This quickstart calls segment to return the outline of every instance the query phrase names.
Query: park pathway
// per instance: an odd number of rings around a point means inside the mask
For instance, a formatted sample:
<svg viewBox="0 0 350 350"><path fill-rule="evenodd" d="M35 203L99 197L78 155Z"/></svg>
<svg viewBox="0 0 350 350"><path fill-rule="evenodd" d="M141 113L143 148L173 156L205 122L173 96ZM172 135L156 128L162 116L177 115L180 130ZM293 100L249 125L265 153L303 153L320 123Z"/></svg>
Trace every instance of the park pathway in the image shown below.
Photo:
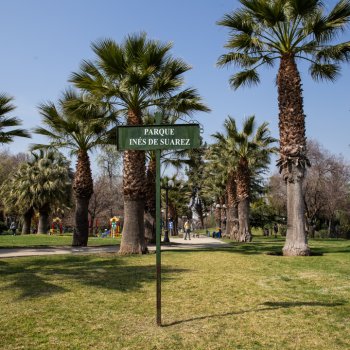
<svg viewBox="0 0 350 350"><path fill-rule="evenodd" d="M116 253L119 249L119 244L114 246L74 247L62 246L56 247L20 248L0 248L0 258L22 257L29 256L57 255L68 254L91 254L112 253ZM194 237L190 240L185 240L182 238L174 237L170 237L171 243L162 245L161 247L162 251L167 250L181 250L204 249L215 249L229 247L229 244L227 244L218 239L216 239L209 237L201 236L199 237ZM155 250L155 246L153 245L148 247L151 252Z"/></svg>

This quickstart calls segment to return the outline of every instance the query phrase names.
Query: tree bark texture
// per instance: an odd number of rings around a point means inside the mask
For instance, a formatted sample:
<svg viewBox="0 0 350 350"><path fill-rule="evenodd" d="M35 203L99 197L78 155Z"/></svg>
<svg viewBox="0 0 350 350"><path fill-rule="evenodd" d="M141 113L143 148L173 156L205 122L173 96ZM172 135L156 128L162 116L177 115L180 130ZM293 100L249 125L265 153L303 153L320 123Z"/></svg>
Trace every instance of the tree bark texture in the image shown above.
<svg viewBox="0 0 350 350"><path fill-rule="evenodd" d="M75 220L76 228L73 234L73 241L72 246L87 246L88 241L89 227L88 214L89 198L83 197L76 197Z"/></svg>
<svg viewBox="0 0 350 350"><path fill-rule="evenodd" d="M124 226L119 254L123 255L130 254L142 254L147 253L147 248L143 234L144 226L143 214L144 214L144 200L131 200L124 198L124 208L125 212L124 221ZM125 232L125 226L127 226L127 235Z"/></svg>
<svg viewBox="0 0 350 350"><path fill-rule="evenodd" d="M155 225L156 207L156 191L155 187L156 179L156 162L155 158L153 154L151 154L151 158L148 164L147 172L146 177L145 200L145 212L144 216L145 226L145 239L147 244L152 243L152 244L156 242L156 229Z"/></svg>
<svg viewBox="0 0 350 350"><path fill-rule="evenodd" d="M23 218L22 234L30 234L31 232L31 223L34 212L33 208L31 208L26 212L24 213Z"/></svg>
<svg viewBox="0 0 350 350"><path fill-rule="evenodd" d="M305 117L303 110L303 102L300 76L293 55L287 54L282 57L277 78L279 107L280 150L280 158L278 162L283 177L287 185L287 214L288 225L285 245L283 249L283 254L288 256L305 255L310 255L310 250L307 244L307 240L305 228L304 202L302 190L303 181L308 163L306 152Z"/></svg>
<svg viewBox="0 0 350 350"><path fill-rule="evenodd" d="M237 195L237 191L236 178L234 173L229 174L226 186L227 204L227 217L226 236L233 240L238 240L238 229L239 225L238 218L238 208Z"/></svg>
<svg viewBox="0 0 350 350"><path fill-rule="evenodd" d="M249 219L249 211L250 207L249 198L247 197L239 201L238 208L239 227L238 234L238 241L241 242L250 242L252 239L252 235L250 230Z"/></svg>
<svg viewBox="0 0 350 350"><path fill-rule="evenodd" d="M252 239L252 235L250 229L249 220L250 198L250 172L248 162L246 158L241 158L238 163L237 172L237 188L238 210L238 217L239 221L238 234L238 240L241 242L250 242Z"/></svg>
<svg viewBox="0 0 350 350"><path fill-rule="evenodd" d="M93 193L93 182L91 172L90 162L89 157L86 151L80 151L78 154L77 166L73 184L73 189L75 194L76 200L75 221L76 227L73 235L73 239L72 246L87 246L89 233L88 208L90 199Z"/></svg>
<svg viewBox="0 0 350 350"><path fill-rule="evenodd" d="M305 231L305 221L304 202L302 186L302 179L304 178L303 169L294 165L294 181L291 181L291 175L287 183L287 231L285 244L283 248L283 255L288 256L301 256L310 255L310 250L307 244L307 239Z"/></svg>
<svg viewBox="0 0 350 350"><path fill-rule="evenodd" d="M144 230L145 189L146 184L145 177L145 151L140 151L128 150L124 152L124 171L123 176L124 198L124 224L120 249L119 254L141 254L147 252L147 248L145 243ZM128 125L142 125L141 113L129 110L128 115Z"/></svg>
<svg viewBox="0 0 350 350"><path fill-rule="evenodd" d="M46 234L48 231L50 227L49 221L50 207L50 206L47 202L46 204L39 208L39 214L38 233L41 234Z"/></svg>

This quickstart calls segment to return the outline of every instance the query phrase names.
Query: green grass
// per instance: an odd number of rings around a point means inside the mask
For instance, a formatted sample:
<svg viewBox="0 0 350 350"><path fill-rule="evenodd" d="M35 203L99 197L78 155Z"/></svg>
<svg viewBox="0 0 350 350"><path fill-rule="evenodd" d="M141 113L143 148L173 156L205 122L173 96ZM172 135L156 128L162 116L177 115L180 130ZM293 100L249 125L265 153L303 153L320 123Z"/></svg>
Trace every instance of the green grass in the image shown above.
<svg viewBox="0 0 350 350"><path fill-rule="evenodd" d="M72 243L72 234L56 235L34 234L30 234L28 235L19 235L15 236L11 235L0 235L0 248L34 247L55 246L70 246ZM120 243L120 238L111 238L89 237L88 246L114 245Z"/></svg>
<svg viewBox="0 0 350 350"><path fill-rule="evenodd" d="M0 259L0 304L2 324L0 328L1 349L6 350L24 349L28 350L53 349L104 349L108 350L129 349L247 349L291 349L344 350L350 348L349 324L350 320L350 241L336 240L311 241L310 246L320 255L294 258L265 254L282 248L283 240L260 238L255 242L248 244L232 244L232 247L218 250L182 251L167 251L162 254L163 283L162 287L163 327L156 327L155 322L155 255L124 257L113 255L100 255L35 257Z"/></svg>

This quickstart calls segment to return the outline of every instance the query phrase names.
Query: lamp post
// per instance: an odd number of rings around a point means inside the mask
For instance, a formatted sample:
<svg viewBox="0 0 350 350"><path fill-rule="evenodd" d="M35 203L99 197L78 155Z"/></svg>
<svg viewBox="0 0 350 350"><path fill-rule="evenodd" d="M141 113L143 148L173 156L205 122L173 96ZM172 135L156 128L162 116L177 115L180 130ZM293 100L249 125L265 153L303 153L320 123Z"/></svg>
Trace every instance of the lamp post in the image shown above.
<svg viewBox="0 0 350 350"><path fill-rule="evenodd" d="M168 218L168 199L169 189L171 189L173 187L174 183L172 180L168 180L167 185L162 188L166 190L166 198L165 217L165 224L164 237L163 242L165 243L169 243L170 241L169 237Z"/></svg>
<svg viewBox="0 0 350 350"><path fill-rule="evenodd" d="M221 228L221 206L218 202L217 204L213 204L215 205L217 220L219 228Z"/></svg>
<svg viewBox="0 0 350 350"><path fill-rule="evenodd" d="M221 229L226 230L226 225L227 221L226 216L227 218L226 210L227 208L225 204L222 205L223 212L223 216L224 218L223 222L224 226L223 224L224 227Z"/></svg>

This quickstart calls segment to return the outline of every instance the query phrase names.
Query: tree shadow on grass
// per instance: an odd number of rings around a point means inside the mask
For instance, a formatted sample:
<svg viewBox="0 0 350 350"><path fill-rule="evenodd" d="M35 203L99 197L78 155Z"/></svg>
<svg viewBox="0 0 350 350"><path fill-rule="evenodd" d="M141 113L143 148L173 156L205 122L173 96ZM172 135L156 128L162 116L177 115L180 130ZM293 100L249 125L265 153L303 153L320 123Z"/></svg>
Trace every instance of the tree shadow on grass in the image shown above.
<svg viewBox="0 0 350 350"><path fill-rule="evenodd" d="M214 247L208 247L188 249L168 249L164 252L172 251L171 252L183 253L190 252L223 252L234 253L238 254L251 255L266 254L271 253L271 255L279 255L282 251L282 245L268 245L260 243L255 243L247 243L243 244L237 243L230 243L229 247L228 245L222 247L218 246Z"/></svg>
<svg viewBox="0 0 350 350"><path fill-rule="evenodd" d="M283 241L275 241L277 242L272 241L260 242L262 241L246 243L231 242L226 245L222 247L218 246L214 247L203 248L181 249L169 249L165 251L168 251L180 253L193 252L225 252L237 254L250 255L262 255L260 254L275 256L283 256L282 251L283 245ZM332 246L328 246L326 241L324 247L311 247L311 256L322 256L329 253L350 253L350 245Z"/></svg>
<svg viewBox="0 0 350 350"><path fill-rule="evenodd" d="M341 306L347 303L343 301L339 302L326 303L324 302L306 302L301 301L299 302L266 302L260 305L265 307L255 309L257 308L251 309L215 314L195 317L183 320L173 321L175 322L166 323L162 324L162 327L168 327L184 323L189 323L193 321L206 320L206 319L219 318L236 315L240 315L248 313L261 312L269 311L279 309L298 307L305 307L303 306L312 307L332 307Z"/></svg>
<svg viewBox="0 0 350 350"><path fill-rule="evenodd" d="M155 265L132 265L132 257L127 258L113 257L100 257L84 255L80 256L51 257L31 259L25 259L17 260L14 264L0 265L0 279L4 279L11 282L2 289L9 289L20 290L20 294L17 299L28 298L36 298L42 296L47 296L59 293L64 293L70 291L66 286L71 282L91 287L96 287L108 290L113 290L125 292L140 289L144 283L150 283L155 281L156 277L156 270ZM177 274L189 271L186 269L175 269L168 267L162 267L162 277L163 281L170 280L176 278ZM64 287L59 285L64 284Z"/></svg>

